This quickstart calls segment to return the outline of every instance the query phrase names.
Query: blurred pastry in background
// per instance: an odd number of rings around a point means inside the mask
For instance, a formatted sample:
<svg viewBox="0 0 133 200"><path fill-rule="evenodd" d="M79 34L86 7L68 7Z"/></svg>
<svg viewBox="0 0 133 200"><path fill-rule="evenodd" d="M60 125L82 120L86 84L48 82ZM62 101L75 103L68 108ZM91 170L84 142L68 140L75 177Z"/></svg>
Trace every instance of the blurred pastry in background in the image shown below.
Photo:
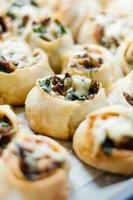
<svg viewBox="0 0 133 200"><path fill-rule="evenodd" d="M0 103L3 104L18 105L22 105L25 103L25 99L28 93L33 86L34 86L36 79L49 75L54 73L50 67L46 53L40 49L37 48L33 50L30 47L23 39L16 37L12 37L0 43Z"/></svg>
<svg viewBox="0 0 133 200"><path fill-rule="evenodd" d="M62 200L68 200L68 178L69 168L68 155L66 150L59 144L53 140L49 138L42 136L37 136L32 134L24 133L23 132L15 138L5 151L2 158L0 162L0 177L4 181L0 183L2 187L8 188L9 192L5 195L10 196L10 192L14 191L24 200L45 200L47 197L47 200L53 200L57 199ZM1 192L0 197L1 199Z"/></svg>

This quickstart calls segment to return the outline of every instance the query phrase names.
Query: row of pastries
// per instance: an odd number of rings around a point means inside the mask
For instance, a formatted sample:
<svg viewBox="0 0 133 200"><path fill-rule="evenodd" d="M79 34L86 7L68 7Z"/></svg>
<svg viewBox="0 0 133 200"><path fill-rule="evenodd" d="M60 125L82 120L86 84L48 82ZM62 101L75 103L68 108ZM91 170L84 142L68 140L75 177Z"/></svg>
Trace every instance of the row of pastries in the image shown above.
<svg viewBox="0 0 133 200"><path fill-rule="evenodd" d="M0 59L0 199L5 200L14 190L24 200L67 200L69 197L69 173L70 169L69 158L69 154L66 149L59 144L55 139L72 140L73 145L73 149L78 158L89 165L109 172L133 176L133 91L132 87L133 79L133 37L132 33L133 27L132 16L133 4L132 0L126 1L126 10L125 7L125 0L94 0L96 1L87 0L0 0ZM33 132L23 129L13 108L18 106L24 106L28 123Z"/></svg>

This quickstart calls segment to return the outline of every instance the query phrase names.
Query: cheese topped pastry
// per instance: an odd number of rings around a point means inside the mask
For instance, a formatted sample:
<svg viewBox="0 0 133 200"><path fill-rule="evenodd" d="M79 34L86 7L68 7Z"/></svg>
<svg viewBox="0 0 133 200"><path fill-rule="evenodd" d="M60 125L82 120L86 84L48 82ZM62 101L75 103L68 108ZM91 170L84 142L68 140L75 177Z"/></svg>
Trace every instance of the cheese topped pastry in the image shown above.
<svg viewBox="0 0 133 200"><path fill-rule="evenodd" d="M108 104L107 100L105 96L104 90L99 82L87 78L83 76L77 76L79 75L72 76L68 74L63 75L59 75L49 76L42 79L38 80L36 85L31 91L27 97L26 104L26 111L29 122L32 129L38 133L45 134L54 137L62 139L68 139L73 136L75 131L79 124L86 116L89 112L103 106ZM56 114L56 117L52 117Z"/></svg>
<svg viewBox="0 0 133 200"><path fill-rule="evenodd" d="M115 54L117 49L125 39L132 33L133 29L132 18L124 16L118 15L114 15L109 13L101 12L103 13L99 13L96 15L91 15L87 18L86 19L82 26L80 33L79 31L78 41L81 43L92 43L101 45L112 51Z"/></svg>
<svg viewBox="0 0 133 200"><path fill-rule="evenodd" d="M42 200L47 196L47 200L52 200L58 196L58 199L62 199L66 200L68 195L68 186L67 177L69 169L68 156L66 150L60 145L56 142L49 138L42 136L37 136L30 134L26 134L24 133L17 136L4 152L3 157L0 164L0 168L2 169L0 176L3 176L5 183L5 188L9 183L11 188L13 186L15 191L19 193L19 195L23 197L23 199L27 198L30 200L37 200L38 198ZM61 190L56 189L60 186ZM51 194L52 191L52 196Z"/></svg>
<svg viewBox="0 0 133 200"><path fill-rule="evenodd" d="M31 66L35 64L39 59L39 54L38 56L33 54L33 53L31 50L30 46L21 39L16 38L12 38L5 41L0 44L0 71L6 72L9 73L14 71L18 68L30 67Z"/></svg>
<svg viewBox="0 0 133 200"><path fill-rule="evenodd" d="M105 170L110 172L123 174L126 175L133 175L133 163L132 159L133 155L133 111L131 108L127 108L123 106L110 106L98 110L89 114L86 119L86 120L82 122L76 131L74 138L73 146L76 153L80 159L89 164L97 168Z"/></svg>
<svg viewBox="0 0 133 200"><path fill-rule="evenodd" d="M36 0L12 0L10 4L10 5L7 10L6 15L12 18L13 19L17 18L21 18L28 15L30 18L35 19L35 18L40 16L44 14L45 13L45 9L40 6ZM20 11L21 8L21 13Z"/></svg>
<svg viewBox="0 0 133 200"><path fill-rule="evenodd" d="M115 60L113 56L109 51L102 47L98 45L77 45L73 46L70 50L66 51L62 57L63 69L63 73L67 72L73 75L78 75L85 76L92 79L100 81L105 89L108 90L108 89L112 83L122 76L122 71L120 67L119 66L115 66Z"/></svg>
<svg viewBox="0 0 133 200"><path fill-rule="evenodd" d="M128 107L132 107L133 105L133 90L132 86L133 82L133 72L130 72L127 76L119 80L115 83L112 86L109 92L108 98L111 105L112 104L118 104L123 105Z"/></svg>
<svg viewBox="0 0 133 200"><path fill-rule="evenodd" d="M50 18L45 18L45 19L39 22L33 22L33 29L34 33L36 33L40 38L49 42L53 41L63 36L66 32L65 28L57 19L53 19L49 17Z"/></svg>
<svg viewBox="0 0 133 200"><path fill-rule="evenodd" d="M47 17L43 18L39 19L41 20L36 20L34 21L29 29L29 33L28 31L26 37L25 35L27 42L28 42L34 47L36 46L43 49L45 51L46 51L49 57L50 63L53 69L56 73L60 73L61 69L61 65L62 65L61 61L61 57L63 53L73 45L73 41L72 36L70 32L58 19L51 17Z"/></svg>
<svg viewBox="0 0 133 200"><path fill-rule="evenodd" d="M51 2L51 7L54 12L56 17L64 24L70 28L72 32L75 39L76 39L77 34L80 29L81 25L88 14L89 13L95 13L101 9L100 4L97 0L94 1L90 0L54 0L52 1Z"/></svg>
<svg viewBox="0 0 133 200"><path fill-rule="evenodd" d="M33 86L35 82L36 79L53 73L50 67L47 56L46 55L42 50L38 49L36 49L32 50L28 44L22 39L14 37L9 39L8 39L0 43L0 86L1 84L0 93L0 102L15 105L19 105L24 104L25 99L28 92ZM29 79L30 75L33 78Z"/></svg>
<svg viewBox="0 0 133 200"><path fill-rule="evenodd" d="M116 65L122 66L121 67L124 75L126 75L131 71L133 70L133 39L132 35L128 37L121 45L118 49L117 51L116 58Z"/></svg>
<svg viewBox="0 0 133 200"><path fill-rule="evenodd" d="M65 100L75 101L76 100L85 100L93 98L98 92L100 87L100 83L96 81L93 81L84 77L78 76L73 76L73 77L68 74L65 74L65 76L61 75L51 77L42 79L43 80L39 80L39 85L41 88L43 90L49 94L53 94L59 95L59 99L61 95L61 97L65 98Z"/></svg>
<svg viewBox="0 0 133 200"><path fill-rule="evenodd" d="M28 29L30 23L32 23L32 20L36 19L41 16L46 16L50 14L51 14L51 12L49 8L41 7L37 1L35 0L12 0L9 4L9 5L4 14L2 15L7 18L8 18L8 21L10 21L10 25L12 28L12 35L20 35L24 36ZM21 13L20 11L21 9Z"/></svg>

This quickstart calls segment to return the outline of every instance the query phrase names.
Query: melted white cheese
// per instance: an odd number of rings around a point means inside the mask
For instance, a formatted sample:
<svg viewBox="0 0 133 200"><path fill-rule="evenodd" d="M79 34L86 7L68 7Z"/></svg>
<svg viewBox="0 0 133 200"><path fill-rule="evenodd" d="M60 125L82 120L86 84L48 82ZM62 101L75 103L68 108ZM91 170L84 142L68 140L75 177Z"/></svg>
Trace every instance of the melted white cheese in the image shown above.
<svg viewBox="0 0 133 200"><path fill-rule="evenodd" d="M72 84L73 89L77 91L81 96L84 95L82 96L87 96L88 94L89 88L90 90L91 83L92 81L91 80L84 77L78 76L73 76L73 86Z"/></svg>
<svg viewBox="0 0 133 200"><path fill-rule="evenodd" d="M54 148L44 141L44 144L42 139L42 143L38 144L35 140L27 141L21 140L21 137L17 142L19 145L25 149L29 149L32 151L25 151L26 158L25 158L30 165L31 166L35 167L37 166L41 168L43 168L51 166L53 162L64 162L65 160L64 154L62 152L58 151L54 151ZM48 160L47 158L48 155Z"/></svg>
<svg viewBox="0 0 133 200"><path fill-rule="evenodd" d="M35 61L35 59L32 54L32 52L30 48L23 40L14 38L13 39L9 39L0 44L0 57L4 57L8 62L13 62L11 63L17 64L17 67L20 68L31 66Z"/></svg>
<svg viewBox="0 0 133 200"><path fill-rule="evenodd" d="M126 136L133 137L133 125L132 121L129 117L123 116L114 117L111 117L106 120L104 120L100 119L100 118L95 121L93 128L93 133L95 137L98 144L102 144L105 141L106 137L107 137L117 142L121 141L122 138Z"/></svg>
<svg viewBox="0 0 133 200"><path fill-rule="evenodd" d="M27 2L23 1L22 0L22 5L20 6L11 6L12 4L10 6L12 7L9 7L9 12L11 8L11 11L16 15L14 16L21 17L28 15L31 19L35 19L41 16L44 16L42 17L50 15L51 12L50 9L45 7L46 8L42 7L42 8L38 6L31 5L29 1L29 3L26 1ZM21 13L20 11L21 9Z"/></svg>
<svg viewBox="0 0 133 200"><path fill-rule="evenodd" d="M125 17L120 17L113 15L115 16L111 15L106 15L103 14L96 16L95 21L96 24L100 24L104 26L104 35L105 35L104 37L109 39L110 38L114 38L121 42L129 35L133 28L132 19Z"/></svg>

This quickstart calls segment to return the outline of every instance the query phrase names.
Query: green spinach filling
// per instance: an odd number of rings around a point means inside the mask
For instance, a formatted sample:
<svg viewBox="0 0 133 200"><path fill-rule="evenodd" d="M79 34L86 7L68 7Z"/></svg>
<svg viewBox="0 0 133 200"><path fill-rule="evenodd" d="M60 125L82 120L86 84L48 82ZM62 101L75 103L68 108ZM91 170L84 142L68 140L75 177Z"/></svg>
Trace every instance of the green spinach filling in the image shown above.
<svg viewBox="0 0 133 200"><path fill-rule="evenodd" d="M12 125L9 120L6 116L3 116L0 120L0 148L3 149L5 148L7 144L11 141L12 137L13 131Z"/></svg>
<svg viewBox="0 0 133 200"><path fill-rule="evenodd" d="M82 87L86 87L86 94L83 93L81 94L80 90L76 89L74 86L74 80L72 76L67 73L66 73L64 77L65 78L58 77L60 76L55 75L49 78L44 79L39 81L39 86L46 92L50 94L52 90L53 91L56 92L57 95L61 95L64 96L65 99L70 101L81 100L89 100L93 98L98 93L100 86L99 82L97 81L92 80L91 83L91 84L87 82L88 83L83 82L86 80L89 80L83 77L81 78L80 76L81 81L79 84L82 91Z"/></svg>
<svg viewBox="0 0 133 200"><path fill-rule="evenodd" d="M63 36L66 32L66 31L63 25L56 19L54 20L50 18L45 18L45 19L39 22L33 22L33 30L40 38L49 42L59 38Z"/></svg>

